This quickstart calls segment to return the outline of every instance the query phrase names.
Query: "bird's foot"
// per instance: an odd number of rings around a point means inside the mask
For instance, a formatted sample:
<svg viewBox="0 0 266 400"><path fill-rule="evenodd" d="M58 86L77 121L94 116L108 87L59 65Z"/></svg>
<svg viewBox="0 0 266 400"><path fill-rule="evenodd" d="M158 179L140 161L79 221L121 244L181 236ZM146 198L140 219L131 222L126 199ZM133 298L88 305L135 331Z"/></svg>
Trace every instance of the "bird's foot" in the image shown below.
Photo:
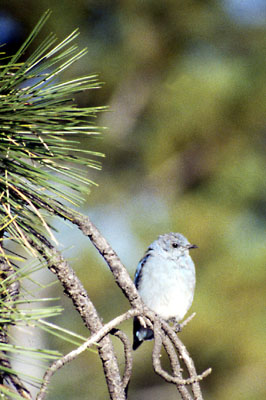
<svg viewBox="0 0 266 400"><path fill-rule="evenodd" d="M143 317L141 316L136 317L138 318L140 323L143 328L147 328L147 325Z"/></svg>

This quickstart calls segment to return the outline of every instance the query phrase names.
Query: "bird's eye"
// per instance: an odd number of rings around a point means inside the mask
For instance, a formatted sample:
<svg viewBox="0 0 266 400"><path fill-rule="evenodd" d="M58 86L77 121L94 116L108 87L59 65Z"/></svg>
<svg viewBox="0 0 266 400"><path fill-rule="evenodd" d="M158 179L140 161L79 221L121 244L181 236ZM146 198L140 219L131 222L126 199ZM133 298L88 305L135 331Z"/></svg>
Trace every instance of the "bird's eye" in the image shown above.
<svg viewBox="0 0 266 400"><path fill-rule="evenodd" d="M173 243L172 246L173 248L177 248L178 246L178 244L177 243Z"/></svg>

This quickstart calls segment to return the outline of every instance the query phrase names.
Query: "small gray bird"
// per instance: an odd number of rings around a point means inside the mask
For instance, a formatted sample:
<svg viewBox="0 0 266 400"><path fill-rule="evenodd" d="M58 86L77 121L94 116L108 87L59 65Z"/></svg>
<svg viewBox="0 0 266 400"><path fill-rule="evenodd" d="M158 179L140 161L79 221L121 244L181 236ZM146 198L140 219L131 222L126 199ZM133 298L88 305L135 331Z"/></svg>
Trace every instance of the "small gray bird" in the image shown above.
<svg viewBox="0 0 266 400"><path fill-rule="evenodd" d="M148 248L144 256L140 261L136 270L134 282L139 293L144 303L159 316L167 321L172 320L177 322L183 319L191 305L193 300L195 284L196 281L194 264L189 254L189 250L198 247L189 243L187 239L180 233L170 233L159 236ZM152 329L147 328L142 326L138 318L135 316L133 326L133 350L137 349L144 340L150 340L154 338Z"/></svg>

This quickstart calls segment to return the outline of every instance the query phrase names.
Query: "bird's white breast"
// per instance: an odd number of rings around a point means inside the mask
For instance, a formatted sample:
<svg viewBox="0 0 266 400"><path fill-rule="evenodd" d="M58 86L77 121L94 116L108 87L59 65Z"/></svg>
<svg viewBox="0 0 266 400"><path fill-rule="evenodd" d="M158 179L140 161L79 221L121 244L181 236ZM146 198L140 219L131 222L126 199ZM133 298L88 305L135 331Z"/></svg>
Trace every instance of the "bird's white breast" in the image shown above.
<svg viewBox="0 0 266 400"><path fill-rule="evenodd" d="M179 258L178 262L171 260L166 260L162 257L156 257L150 256L143 267L141 279L138 290L143 301L146 305L164 319L167 320L174 317L178 322L184 317L191 305L193 300L195 284L195 269L194 264L190 256L187 255Z"/></svg>

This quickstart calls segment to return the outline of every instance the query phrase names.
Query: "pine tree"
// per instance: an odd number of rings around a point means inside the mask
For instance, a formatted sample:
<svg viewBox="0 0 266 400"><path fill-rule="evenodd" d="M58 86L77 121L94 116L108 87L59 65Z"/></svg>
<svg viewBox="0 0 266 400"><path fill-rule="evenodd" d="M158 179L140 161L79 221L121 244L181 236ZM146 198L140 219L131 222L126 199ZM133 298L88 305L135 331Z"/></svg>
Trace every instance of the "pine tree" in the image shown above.
<svg viewBox="0 0 266 400"><path fill-rule="evenodd" d="M0 187L1 200L0 213L1 234L0 251L0 296L1 306L0 329L0 393L17 399L17 393L24 398L31 398L30 394L23 382L23 376L13 369L11 360L14 353L24 356L27 352L36 354L36 349L29 349L11 344L9 338L10 326L17 325L33 324L43 329L48 329L43 319L61 313L61 307L55 306L46 307L44 299L41 308L36 304L40 299L31 300L23 295L23 281L29 278L36 269L42 267L45 263L29 264L29 260L32 256L38 260L40 245L49 248L56 242L50 222L51 218L56 215L64 218L64 213L74 205L79 204L93 182L87 178L89 168L100 169L99 157L104 155L91 151L81 149L80 141L99 134L99 129L93 124L96 114L104 108L97 107L78 107L72 97L82 91L100 88L96 74L66 81L62 81L59 76L68 68L86 54L86 49L80 50L73 42L79 34L76 30L58 44L55 35L51 34L25 59L25 53L42 28L50 14L49 10L43 16L16 54L8 58L2 52L2 64L0 70ZM58 357L59 353L43 350L38 353L40 358L52 359ZM32 308L24 310L21 305L31 302ZM34 382L34 377L26 379Z"/></svg>

